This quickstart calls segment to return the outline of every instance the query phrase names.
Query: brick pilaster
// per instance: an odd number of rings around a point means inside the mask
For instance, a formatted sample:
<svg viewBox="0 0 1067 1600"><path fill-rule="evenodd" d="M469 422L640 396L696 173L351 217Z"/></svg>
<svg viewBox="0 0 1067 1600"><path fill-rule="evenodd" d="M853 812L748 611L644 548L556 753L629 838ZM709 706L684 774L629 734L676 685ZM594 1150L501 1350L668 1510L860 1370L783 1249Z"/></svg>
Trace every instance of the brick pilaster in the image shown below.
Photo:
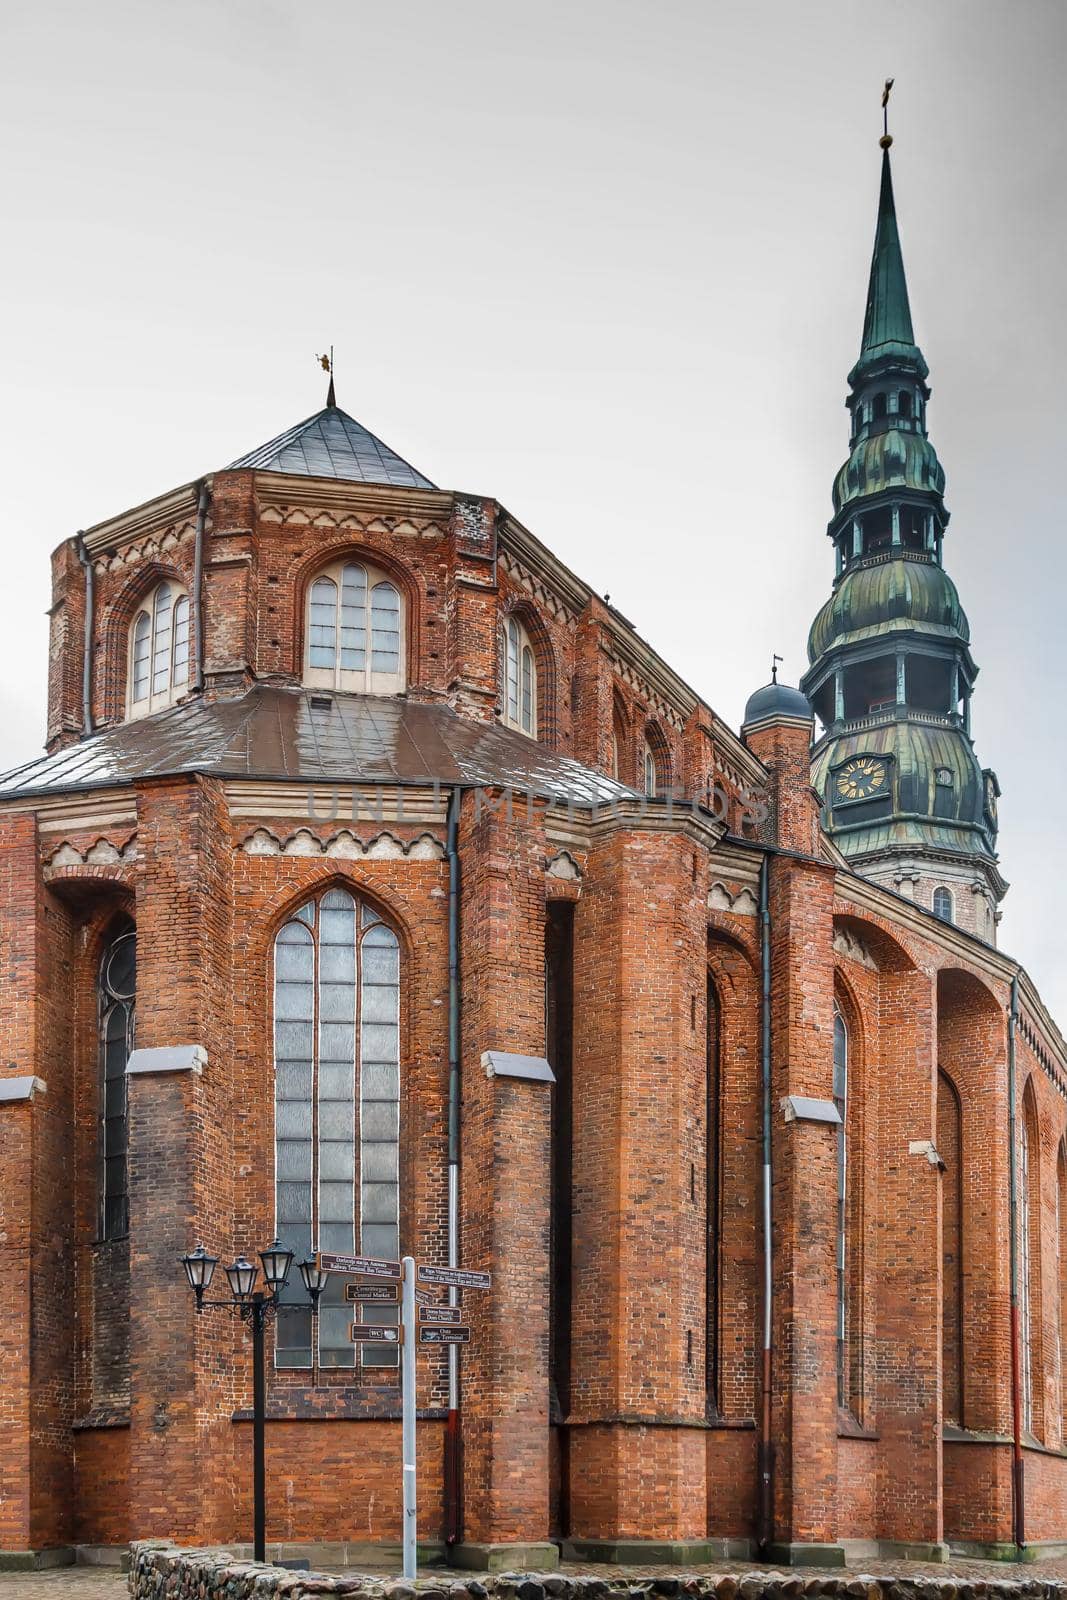
<svg viewBox="0 0 1067 1600"><path fill-rule="evenodd" d="M131 1449L131 1525L140 1531L190 1538L231 1537L232 1408L246 1398L233 1394L234 1355L244 1333L230 1313L206 1312L197 1320L178 1258L200 1240L222 1257L232 1249L232 1112L229 1097L229 862L221 802L209 785L178 779L145 786L138 795L138 837L145 867L138 883L138 1048L198 1044L209 1059L201 1074L190 1070L129 1077ZM219 1266L219 1298L229 1297ZM245 1249L266 1241L237 1241Z"/></svg>
<svg viewBox="0 0 1067 1600"><path fill-rule="evenodd" d="M463 1408L465 1535L469 1542L500 1543L547 1540L549 1530L549 1320L550 1089L548 1084L488 1077L480 1059L486 1049L542 1056L545 1048L544 975L545 946L544 835L517 810L513 818L487 809L483 795L473 794L465 800L460 838L463 873L463 1037L464 1065L462 1227L464 1264L493 1270L492 1294L466 1293L463 1304L475 1331L463 1362Z"/></svg>
<svg viewBox="0 0 1067 1600"><path fill-rule="evenodd" d="M774 1284L773 1434L775 1483L774 1536L776 1544L833 1542L836 1536L837 1445L836 1326L836 1263L837 1128L828 1122L785 1121L780 1102L790 1094L830 1101L833 1096L833 1056L832 871L817 865L778 858L771 862L772 985Z"/></svg>
<svg viewBox="0 0 1067 1600"><path fill-rule="evenodd" d="M706 1413L705 1326L706 884L704 854L683 832L624 831L609 832L591 853L575 920L574 1135L574 1255L570 1439L572 1536L695 1539L706 1532L704 1417Z"/></svg>

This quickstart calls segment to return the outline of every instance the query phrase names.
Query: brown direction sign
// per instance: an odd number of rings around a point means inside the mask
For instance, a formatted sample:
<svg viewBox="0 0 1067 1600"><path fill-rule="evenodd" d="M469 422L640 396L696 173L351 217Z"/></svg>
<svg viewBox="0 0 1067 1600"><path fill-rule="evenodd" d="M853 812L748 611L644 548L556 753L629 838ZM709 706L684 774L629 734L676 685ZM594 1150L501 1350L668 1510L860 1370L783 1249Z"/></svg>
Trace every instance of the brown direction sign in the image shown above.
<svg viewBox="0 0 1067 1600"><path fill-rule="evenodd" d="M449 1345L465 1344L470 1342L471 1331L469 1326L420 1326L418 1332L420 1344Z"/></svg>
<svg viewBox="0 0 1067 1600"><path fill-rule="evenodd" d="M430 1305L420 1304L417 1309L418 1320L420 1324L460 1324L463 1314L458 1306L453 1306L437 1304Z"/></svg>
<svg viewBox="0 0 1067 1600"><path fill-rule="evenodd" d="M417 1305L436 1305L440 1303L436 1296L423 1289L415 1287L415 1297Z"/></svg>
<svg viewBox="0 0 1067 1600"><path fill-rule="evenodd" d="M419 1282L454 1287L487 1290L491 1288L491 1273L466 1269L457 1269L420 1264L417 1269L417 1278Z"/></svg>
<svg viewBox="0 0 1067 1600"><path fill-rule="evenodd" d="M317 1262L320 1270L354 1276L362 1276L375 1279L400 1280L402 1275L401 1263L397 1261L349 1255L319 1252L317 1256Z"/></svg>
<svg viewBox="0 0 1067 1600"><path fill-rule="evenodd" d="M373 1325L356 1323L352 1325L350 1337L353 1342L380 1343L394 1345L402 1344L402 1328L397 1326Z"/></svg>
<svg viewBox="0 0 1067 1600"><path fill-rule="evenodd" d="M400 1293L399 1285L392 1283L346 1283L345 1288L345 1299L347 1303L378 1303L387 1302L395 1304L399 1301Z"/></svg>

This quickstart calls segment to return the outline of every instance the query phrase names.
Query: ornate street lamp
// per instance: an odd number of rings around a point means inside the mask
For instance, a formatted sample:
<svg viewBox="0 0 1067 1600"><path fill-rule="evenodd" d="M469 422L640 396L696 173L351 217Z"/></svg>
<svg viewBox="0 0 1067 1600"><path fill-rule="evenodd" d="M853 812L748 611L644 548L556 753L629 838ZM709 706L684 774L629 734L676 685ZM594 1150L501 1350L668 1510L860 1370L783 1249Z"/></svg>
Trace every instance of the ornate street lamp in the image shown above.
<svg viewBox="0 0 1067 1600"><path fill-rule="evenodd" d="M190 1288L195 1292L197 1313L206 1308L236 1311L251 1328L253 1353L253 1470L254 1560L265 1562L265 1376L264 1335L267 1322L281 1312L307 1310L303 1302L281 1304L279 1296L287 1284L294 1254L277 1239L259 1253L265 1291L256 1288L261 1268L242 1253L224 1269L232 1299L209 1301L205 1298L219 1260L200 1245L180 1259ZM327 1277L314 1257L310 1256L300 1263L299 1271L314 1315Z"/></svg>
<svg viewBox="0 0 1067 1600"><path fill-rule="evenodd" d="M189 1253L181 1259L190 1287L194 1290L198 1310L202 1304L205 1292L210 1286L219 1257L209 1255L202 1245L198 1245L194 1251Z"/></svg>

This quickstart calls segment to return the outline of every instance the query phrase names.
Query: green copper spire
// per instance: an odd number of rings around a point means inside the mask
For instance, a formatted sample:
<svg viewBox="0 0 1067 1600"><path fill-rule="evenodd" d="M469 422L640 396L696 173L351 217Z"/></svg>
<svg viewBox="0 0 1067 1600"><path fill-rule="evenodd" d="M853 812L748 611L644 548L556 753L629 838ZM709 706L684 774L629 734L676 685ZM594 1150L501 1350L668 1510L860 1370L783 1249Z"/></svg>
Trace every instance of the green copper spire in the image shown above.
<svg viewBox="0 0 1067 1600"><path fill-rule="evenodd" d="M889 359L912 363L925 378L928 369L915 343L894 199L889 151L890 138L882 139L883 150L877 223L869 280L860 358L849 377L852 383L858 382L876 363Z"/></svg>
<svg viewBox="0 0 1067 1600"><path fill-rule="evenodd" d="M886 344L915 344L893 193L889 151L887 147L883 152L877 225L869 281L861 352L867 354Z"/></svg>
<svg viewBox="0 0 1067 1600"><path fill-rule="evenodd" d="M810 669L799 682L821 725L812 749L811 782L823 799L822 825L854 869L943 916L947 905L965 930L993 942L998 904L1007 888L996 861L998 781L980 766L971 735L971 699L978 668L971 654L969 626L957 592L943 565L943 545L949 518L944 502L944 474L927 431L928 371L914 337L897 222L885 129L877 223L860 357L849 378L850 452L834 483L832 516L827 531L834 545L836 574L831 595L816 617L809 638Z"/></svg>

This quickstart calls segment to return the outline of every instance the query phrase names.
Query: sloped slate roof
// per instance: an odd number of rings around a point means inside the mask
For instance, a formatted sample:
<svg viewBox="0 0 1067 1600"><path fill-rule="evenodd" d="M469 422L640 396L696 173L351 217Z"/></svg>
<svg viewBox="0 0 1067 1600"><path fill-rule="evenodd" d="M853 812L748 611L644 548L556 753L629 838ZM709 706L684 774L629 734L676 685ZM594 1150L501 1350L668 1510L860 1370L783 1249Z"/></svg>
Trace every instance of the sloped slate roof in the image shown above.
<svg viewBox="0 0 1067 1600"><path fill-rule="evenodd" d="M402 487L433 489L435 485L357 421L335 406L328 407L229 464L229 469L245 468Z"/></svg>
<svg viewBox="0 0 1067 1600"><path fill-rule="evenodd" d="M198 697L147 718L124 723L0 776L0 800L130 783L144 777L195 771L219 777L325 782L429 784L508 787L585 807L635 795L631 789L498 724L473 721L447 707L390 698L257 685L241 696L208 702Z"/></svg>

